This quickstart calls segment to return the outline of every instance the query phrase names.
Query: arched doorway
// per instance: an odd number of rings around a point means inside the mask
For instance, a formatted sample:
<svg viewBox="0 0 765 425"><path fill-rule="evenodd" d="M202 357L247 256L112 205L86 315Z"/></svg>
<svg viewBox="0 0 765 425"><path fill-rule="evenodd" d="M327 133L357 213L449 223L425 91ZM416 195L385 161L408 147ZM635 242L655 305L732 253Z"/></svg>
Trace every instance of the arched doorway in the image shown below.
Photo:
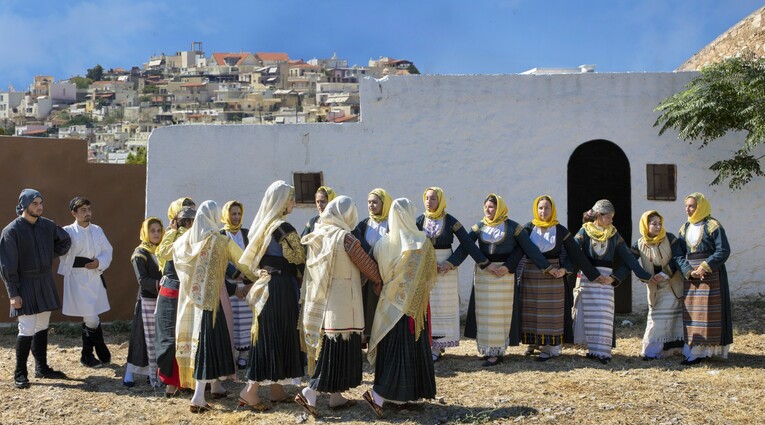
<svg viewBox="0 0 765 425"><path fill-rule="evenodd" d="M583 212L587 210L599 199L609 199L614 205L616 212L613 223L627 243L631 246L632 223L630 166L629 161L621 148L614 143L606 140L593 140L582 144L576 148L569 159L567 171L568 197L568 228L574 234L581 228ZM615 309L617 313L630 313L632 302L631 280L627 280L615 289Z"/></svg>

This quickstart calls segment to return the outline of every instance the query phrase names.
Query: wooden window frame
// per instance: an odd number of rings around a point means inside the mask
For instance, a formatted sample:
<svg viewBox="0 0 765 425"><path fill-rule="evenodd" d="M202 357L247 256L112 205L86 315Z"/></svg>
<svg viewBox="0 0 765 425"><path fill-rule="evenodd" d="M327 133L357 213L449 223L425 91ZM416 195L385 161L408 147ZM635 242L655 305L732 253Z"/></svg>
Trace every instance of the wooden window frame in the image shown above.
<svg viewBox="0 0 765 425"><path fill-rule="evenodd" d="M674 164L646 164L646 178L647 200L670 201L676 201L677 197L677 166Z"/></svg>
<svg viewBox="0 0 765 425"><path fill-rule="evenodd" d="M316 190L323 185L323 172L293 172L293 184L295 188L295 200L297 204L314 204Z"/></svg>

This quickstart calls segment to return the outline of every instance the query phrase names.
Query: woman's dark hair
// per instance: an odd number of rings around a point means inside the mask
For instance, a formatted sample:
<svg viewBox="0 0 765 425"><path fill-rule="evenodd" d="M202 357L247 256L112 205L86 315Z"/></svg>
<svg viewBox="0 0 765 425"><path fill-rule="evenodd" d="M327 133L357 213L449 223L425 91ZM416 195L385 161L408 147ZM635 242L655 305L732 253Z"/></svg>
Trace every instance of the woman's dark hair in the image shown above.
<svg viewBox="0 0 765 425"><path fill-rule="evenodd" d="M157 219L158 218L154 218L149 220L148 225L149 229L155 223L160 225L160 227L162 227L162 223L161 220Z"/></svg>
<svg viewBox="0 0 765 425"><path fill-rule="evenodd" d="M185 197L182 203L182 207L185 206L195 206L195 205L194 201L190 198L187 197L186 199Z"/></svg>
<svg viewBox="0 0 765 425"><path fill-rule="evenodd" d="M484 204L489 201L490 201L494 204L497 205L498 202L496 197L494 195L490 195L486 197L484 201Z"/></svg>
<svg viewBox="0 0 765 425"><path fill-rule="evenodd" d="M316 194L321 194L325 196L327 198L329 198L329 196L326 190L325 189L320 187L316 192Z"/></svg>
<svg viewBox="0 0 765 425"><path fill-rule="evenodd" d="M179 228L182 227L188 229L190 228L193 222L193 218L181 218L183 219L179 219L177 223Z"/></svg>

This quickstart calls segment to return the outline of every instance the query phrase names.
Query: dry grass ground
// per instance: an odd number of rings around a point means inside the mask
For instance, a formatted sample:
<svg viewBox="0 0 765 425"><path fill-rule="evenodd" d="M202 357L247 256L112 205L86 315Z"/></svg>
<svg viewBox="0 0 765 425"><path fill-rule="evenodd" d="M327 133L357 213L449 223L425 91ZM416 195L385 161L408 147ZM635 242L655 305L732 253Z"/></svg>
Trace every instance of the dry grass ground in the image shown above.
<svg viewBox="0 0 765 425"><path fill-rule="evenodd" d="M512 347L503 364L491 369L481 369L473 341L465 340L460 347L450 350L436 366L438 399L396 409L386 405L384 423L525 423L636 424L761 423L765 417L765 300L738 301L734 306L735 342L728 360L710 361L694 367L679 366L680 357L649 362L638 358L645 321L641 315L621 316L617 318L618 347L614 350L614 359L607 367L585 358L583 349L567 346L562 357L542 364L523 356L523 347ZM129 389L121 385L128 334L122 323L106 330L115 363L102 369L86 369L79 365L79 337L72 326L59 325L51 338L50 364L68 374L69 380L41 380L31 377L32 388L18 391L12 385L15 333L11 328L1 335L0 397L3 401L1 424L27 423L74 424L153 423L162 424L211 423L219 424L250 423L368 423L377 419L363 401L347 411L335 412L328 410L326 395L319 398L320 419L307 418L296 404L279 404L266 414L236 410L236 395L243 383L225 382L231 396L214 405L216 410L202 415L188 413L188 398L166 399L143 383ZM345 394L359 400L372 381L371 369L367 365L362 386ZM621 326L623 320L631 320L634 326ZM297 388L287 387L292 395ZM267 393L261 390L261 396L267 399Z"/></svg>

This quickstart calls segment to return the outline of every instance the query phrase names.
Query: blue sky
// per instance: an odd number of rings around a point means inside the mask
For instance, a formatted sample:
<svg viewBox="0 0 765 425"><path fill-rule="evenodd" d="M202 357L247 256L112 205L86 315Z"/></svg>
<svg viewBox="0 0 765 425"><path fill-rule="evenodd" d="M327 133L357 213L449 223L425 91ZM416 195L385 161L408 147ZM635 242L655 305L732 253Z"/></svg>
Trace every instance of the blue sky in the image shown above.
<svg viewBox="0 0 765 425"><path fill-rule="evenodd" d="M387 56L412 60L424 74L493 74L516 73L535 67L574 67L584 64L596 64L598 72L670 71L764 3L760 0L621 0L599 1L484 0L462 1L438 0L338 1L257 0L211 1L129 0L1 0L0 13L0 91L6 91L10 83L18 90L25 90L34 75L52 75L58 79L85 74L86 69L100 63L105 68L139 66L153 54L189 50L192 41L202 41L205 52L282 51L297 59L329 57L335 52L353 64L365 65L369 59Z"/></svg>

